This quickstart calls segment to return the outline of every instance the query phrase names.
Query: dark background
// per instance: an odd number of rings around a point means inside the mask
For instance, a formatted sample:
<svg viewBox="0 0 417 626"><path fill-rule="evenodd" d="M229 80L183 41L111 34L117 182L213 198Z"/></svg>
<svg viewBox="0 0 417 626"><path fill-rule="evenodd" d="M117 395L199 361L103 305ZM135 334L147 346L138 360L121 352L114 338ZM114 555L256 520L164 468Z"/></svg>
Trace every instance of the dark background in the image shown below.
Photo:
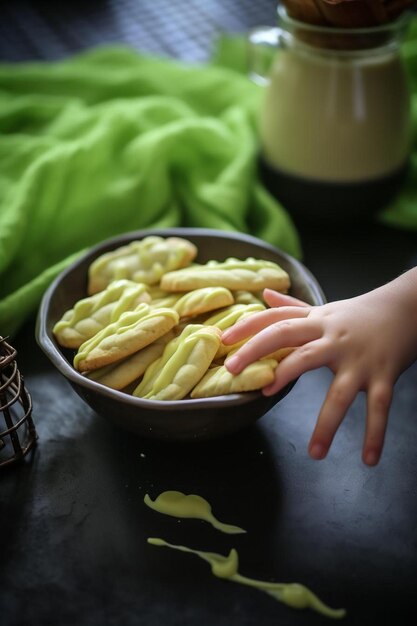
<svg viewBox="0 0 417 626"><path fill-rule="evenodd" d="M13 61L62 58L74 52L96 45L124 43L143 51L170 56L187 61L204 61L210 57L216 37L222 32L239 33L258 25L275 23L276 3L271 0L194 0L66 0L56 2L43 0L6 2L2 0L0 4L1 9L0 32L0 59Z"/></svg>
<svg viewBox="0 0 417 626"><path fill-rule="evenodd" d="M49 363L35 344L33 318L15 338L19 366L33 399L39 443L33 458L0 474L0 623L4 626L72 625L91 626L179 626L314 625L331 623L316 613L293 611L260 592L212 577L207 565L194 557L146 545L147 536L160 536L175 543L226 553L233 544L240 552L240 573L265 580L303 582L333 607L345 606L349 614L341 623L351 625L414 624L417 605L417 483L416 364L397 382L383 459L375 469L363 466L360 456L364 427L365 398L358 397L343 423L326 461L314 462L307 455L306 446L332 375L325 369L304 374L288 396L252 429L218 442L195 445L171 445L142 440L118 430L87 407ZM210 57L216 38L222 31L240 33L258 24L274 24L275 3L270 1L122 0L85 2L0 2L0 60L58 59L93 45L124 42L142 50L190 61L204 61ZM299 224L306 266L317 276L329 300L350 297L380 285L416 263L416 233L389 228L372 219L361 224ZM145 492L154 497L167 488L206 496L219 519L246 527L248 534L229 538L201 522L163 517L142 505Z"/></svg>

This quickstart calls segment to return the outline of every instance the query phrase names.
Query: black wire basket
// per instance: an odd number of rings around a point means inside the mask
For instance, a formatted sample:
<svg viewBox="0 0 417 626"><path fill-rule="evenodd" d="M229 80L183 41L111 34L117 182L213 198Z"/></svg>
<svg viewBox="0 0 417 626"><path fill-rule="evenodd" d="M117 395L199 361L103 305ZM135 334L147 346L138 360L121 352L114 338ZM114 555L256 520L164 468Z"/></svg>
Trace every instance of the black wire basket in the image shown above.
<svg viewBox="0 0 417 626"><path fill-rule="evenodd" d="M17 351L0 335L0 467L10 465L21 460L32 450L36 443L37 436L32 417L32 402L31 397L25 387L23 378L18 369L16 359Z"/></svg>

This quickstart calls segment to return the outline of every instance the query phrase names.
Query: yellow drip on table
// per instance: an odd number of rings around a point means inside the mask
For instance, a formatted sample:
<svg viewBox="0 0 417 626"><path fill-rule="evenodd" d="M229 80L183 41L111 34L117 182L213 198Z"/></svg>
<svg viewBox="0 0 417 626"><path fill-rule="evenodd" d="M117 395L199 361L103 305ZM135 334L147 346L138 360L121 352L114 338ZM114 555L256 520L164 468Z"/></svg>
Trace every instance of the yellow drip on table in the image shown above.
<svg viewBox="0 0 417 626"><path fill-rule="evenodd" d="M273 583L250 578L240 575L238 571L238 554L236 550L232 549L227 557L220 554L191 549L185 546L171 544L160 538L148 538L148 543L152 545L171 548L180 551L194 554L210 564L213 575L217 577L227 579L242 584L256 588L267 593L279 601L284 603L293 608L298 609L304 609L309 608L327 617L334 618L340 618L344 617L346 613L345 609L333 609L324 604L317 596L306 587L297 583Z"/></svg>
<svg viewBox="0 0 417 626"><path fill-rule="evenodd" d="M175 517L199 519L209 522L214 527L222 532L229 534L247 533L245 530L237 526L223 523L216 519L212 513L211 506L208 501L200 496L193 494L187 495L179 491L163 491L153 502L148 494L145 495L144 501L149 507L158 512Z"/></svg>

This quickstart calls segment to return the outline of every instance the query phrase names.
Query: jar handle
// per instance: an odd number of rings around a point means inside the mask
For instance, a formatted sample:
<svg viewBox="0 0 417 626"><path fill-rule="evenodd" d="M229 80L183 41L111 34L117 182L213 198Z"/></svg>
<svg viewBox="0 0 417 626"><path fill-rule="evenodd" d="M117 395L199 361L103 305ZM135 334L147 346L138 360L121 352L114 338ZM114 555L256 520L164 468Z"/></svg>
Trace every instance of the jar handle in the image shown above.
<svg viewBox="0 0 417 626"><path fill-rule="evenodd" d="M248 36L248 56L249 76L253 82L262 85L266 85L270 83L269 75L275 51L282 46L283 32L279 27L261 27L251 30Z"/></svg>

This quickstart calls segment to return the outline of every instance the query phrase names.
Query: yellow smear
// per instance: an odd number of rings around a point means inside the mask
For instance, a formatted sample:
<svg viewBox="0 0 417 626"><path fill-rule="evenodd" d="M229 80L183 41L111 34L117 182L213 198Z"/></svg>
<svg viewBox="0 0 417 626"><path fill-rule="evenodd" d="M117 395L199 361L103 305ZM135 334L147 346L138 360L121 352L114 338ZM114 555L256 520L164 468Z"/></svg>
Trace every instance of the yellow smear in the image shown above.
<svg viewBox="0 0 417 626"><path fill-rule="evenodd" d="M238 553L233 548L227 557L216 553L194 550L185 546L171 544L160 538L148 538L148 543L152 545L163 547L168 547L183 552L194 554L210 564L212 572L216 577L223 578L242 584L256 588L267 593L279 601L295 609L305 609L309 608L327 617L336 619L343 618L346 614L345 609L333 609L323 603L316 595L303 585L296 583L274 583L262 581L245 577L239 574L238 569Z"/></svg>
<svg viewBox="0 0 417 626"><path fill-rule="evenodd" d="M175 517L200 519L209 522L215 528L227 534L233 534L246 533L246 530L233 525L223 523L216 519L213 514L210 503L200 496L192 494L187 495L179 491L166 491L161 493L153 502L148 494L145 495L144 501L149 507L158 512Z"/></svg>

